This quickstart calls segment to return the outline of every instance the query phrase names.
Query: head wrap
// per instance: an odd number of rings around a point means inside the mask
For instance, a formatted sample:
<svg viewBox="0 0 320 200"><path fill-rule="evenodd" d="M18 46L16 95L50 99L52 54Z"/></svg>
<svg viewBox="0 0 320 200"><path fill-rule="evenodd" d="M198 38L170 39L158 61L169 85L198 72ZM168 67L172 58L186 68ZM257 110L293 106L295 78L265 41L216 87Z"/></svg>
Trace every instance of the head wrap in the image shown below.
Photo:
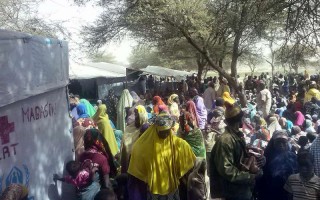
<svg viewBox="0 0 320 200"><path fill-rule="evenodd" d="M126 124L126 108L131 108L133 103L133 99L131 95L130 94L128 89L124 89L122 93L119 101L117 105L117 128L122 131L124 131Z"/></svg>
<svg viewBox="0 0 320 200"><path fill-rule="evenodd" d="M288 135L286 131L284 130L278 130L274 131L272 138L273 140L280 139L284 139L288 140Z"/></svg>
<svg viewBox="0 0 320 200"><path fill-rule="evenodd" d="M86 113L90 116L88 117L92 117L96 112L96 111L95 109L89 101L85 99L80 99L80 103L84 104L86 108Z"/></svg>
<svg viewBox="0 0 320 200"><path fill-rule="evenodd" d="M292 132L291 130L292 135L296 135L300 133L301 132L301 128L298 126L293 126L292 128Z"/></svg>
<svg viewBox="0 0 320 200"><path fill-rule="evenodd" d="M311 120L312 118L310 114L306 114L305 117L306 120Z"/></svg>
<svg viewBox="0 0 320 200"><path fill-rule="evenodd" d="M197 95L199 94L197 89L196 88L192 88L191 91L192 94Z"/></svg>
<svg viewBox="0 0 320 200"><path fill-rule="evenodd" d="M116 168L114 164L114 158L108 143L106 140L99 131L98 129L87 129L84 135L84 146L86 151L89 150L93 150L98 152L96 153L99 153L103 155L108 159L108 163L110 167L111 172L110 173L114 175L115 175L116 171Z"/></svg>
<svg viewBox="0 0 320 200"><path fill-rule="evenodd" d="M187 111L191 114L192 118L196 120L196 125L199 126L199 116L198 116L195 103L193 101L189 100L186 104L186 111Z"/></svg>
<svg viewBox="0 0 320 200"><path fill-rule="evenodd" d="M140 126L148 122L148 115L146 110L144 106L140 105L136 106L135 108L137 111L139 116Z"/></svg>
<svg viewBox="0 0 320 200"><path fill-rule="evenodd" d="M133 145L128 171L129 174L146 183L149 191L153 194L166 195L177 190L179 186L179 179L183 176L194 166L195 156L189 144L182 139L170 134L166 139L160 139L157 133L159 130L167 130L173 127L173 121L168 114L161 113L156 117L154 125L150 126ZM164 162L164 159L169 162Z"/></svg>
<svg viewBox="0 0 320 200"><path fill-rule="evenodd" d="M155 118L155 122L154 123L158 131L161 131L168 130L174 127L175 122L173 118L167 113L161 113Z"/></svg>
<svg viewBox="0 0 320 200"><path fill-rule="evenodd" d="M184 110L183 109L179 118L180 122L180 123L181 128L183 128L184 132L188 133L189 132L197 126L196 123L196 121L190 113Z"/></svg>
<svg viewBox="0 0 320 200"><path fill-rule="evenodd" d="M307 128L311 127L313 123L312 122L310 119L307 119L306 121L305 119L306 127Z"/></svg>
<svg viewBox="0 0 320 200"><path fill-rule="evenodd" d="M161 105L165 105L160 96L154 96L153 99L153 103L154 105L153 110L155 114L159 114L160 111L159 106Z"/></svg>
<svg viewBox="0 0 320 200"><path fill-rule="evenodd" d="M222 96L224 100L225 105L227 103L231 105L233 105L235 102L235 100L231 97L229 92L224 92Z"/></svg>
<svg viewBox="0 0 320 200"><path fill-rule="evenodd" d="M169 111L169 110L167 106L163 104L164 105L159 105L158 108L159 109L159 113L165 112L168 113Z"/></svg>
<svg viewBox="0 0 320 200"><path fill-rule="evenodd" d="M90 117L87 111L86 105L82 103L81 103L77 105L76 110L77 108L77 113L79 116L79 118L88 118Z"/></svg>
<svg viewBox="0 0 320 200"><path fill-rule="evenodd" d="M303 114L299 111L296 111L295 113L296 119L294 125L301 126L302 126L305 120L305 118Z"/></svg>
<svg viewBox="0 0 320 200"><path fill-rule="evenodd" d="M173 100L179 96L177 94L173 94L169 97L168 101L168 105L170 105L174 103L175 101Z"/></svg>

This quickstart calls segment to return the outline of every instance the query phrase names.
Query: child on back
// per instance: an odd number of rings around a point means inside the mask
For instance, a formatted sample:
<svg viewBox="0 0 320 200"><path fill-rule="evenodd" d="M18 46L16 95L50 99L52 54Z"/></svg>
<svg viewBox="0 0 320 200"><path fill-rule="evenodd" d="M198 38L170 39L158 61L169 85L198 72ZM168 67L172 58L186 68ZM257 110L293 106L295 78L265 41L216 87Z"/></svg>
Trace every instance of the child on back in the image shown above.
<svg viewBox="0 0 320 200"><path fill-rule="evenodd" d="M294 174L290 176L289 177L284 187L284 188L287 192L291 194L289 199L295 200L302 199L315 200L320 199L320 178L314 174L314 162L313 158L309 152L305 151L298 153L298 159L297 159L299 167L299 172L298 174Z"/></svg>
<svg viewBox="0 0 320 200"><path fill-rule="evenodd" d="M54 181L58 180L61 181L74 185L78 190L80 190L89 185L93 180L94 175L95 173L98 169L97 167L93 165L92 161L88 160L87 160L82 163L77 161L69 161L66 165L66 170L70 174L61 178L56 174L54 176Z"/></svg>

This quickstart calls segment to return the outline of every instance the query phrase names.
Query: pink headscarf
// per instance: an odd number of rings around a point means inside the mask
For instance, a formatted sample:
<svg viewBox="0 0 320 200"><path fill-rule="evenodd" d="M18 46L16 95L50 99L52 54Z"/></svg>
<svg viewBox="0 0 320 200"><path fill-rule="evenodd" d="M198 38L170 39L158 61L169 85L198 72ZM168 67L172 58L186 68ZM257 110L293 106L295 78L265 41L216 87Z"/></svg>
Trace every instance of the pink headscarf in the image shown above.
<svg viewBox="0 0 320 200"><path fill-rule="evenodd" d="M196 124L198 128L199 126L199 117L196 110L196 106L194 102L191 100L189 100L186 104L186 111L188 111L191 115L193 119L196 119Z"/></svg>
<svg viewBox="0 0 320 200"><path fill-rule="evenodd" d="M299 111L296 111L295 114L296 119L294 123L294 125L299 126L301 127L303 124L305 120L305 118L303 114Z"/></svg>

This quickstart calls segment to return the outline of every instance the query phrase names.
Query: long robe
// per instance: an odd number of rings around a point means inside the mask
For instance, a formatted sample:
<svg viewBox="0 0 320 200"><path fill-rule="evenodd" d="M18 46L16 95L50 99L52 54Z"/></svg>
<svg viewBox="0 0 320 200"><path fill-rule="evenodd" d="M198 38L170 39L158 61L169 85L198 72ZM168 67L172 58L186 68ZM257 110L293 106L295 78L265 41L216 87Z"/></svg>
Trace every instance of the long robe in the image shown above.
<svg viewBox="0 0 320 200"><path fill-rule="evenodd" d="M122 131L124 131L126 124L126 108L130 108L131 107L133 103L133 99L130 93L129 94L129 90L125 89L122 93L118 104L117 105L117 128Z"/></svg>
<svg viewBox="0 0 320 200"><path fill-rule="evenodd" d="M257 100L257 108L263 112L263 117L266 118L269 114L271 108L272 102L272 97L270 91L268 89L264 89L258 93Z"/></svg>
<svg viewBox="0 0 320 200"><path fill-rule="evenodd" d="M99 105L98 109L94 117L93 118L97 125L104 138L105 138L109 145L111 152L113 156L117 154L119 151L119 150L115 136L114 132L112 128L107 114L106 113L107 110L106 105L102 104L100 105Z"/></svg>
<svg viewBox="0 0 320 200"><path fill-rule="evenodd" d="M158 126L152 125L136 142L133 147L128 173L148 184L149 190L152 194L164 195L168 195L176 191L179 185L179 179L183 177L193 166L196 158L189 144L184 140L173 135L172 131L166 139L160 139L157 133Z"/></svg>

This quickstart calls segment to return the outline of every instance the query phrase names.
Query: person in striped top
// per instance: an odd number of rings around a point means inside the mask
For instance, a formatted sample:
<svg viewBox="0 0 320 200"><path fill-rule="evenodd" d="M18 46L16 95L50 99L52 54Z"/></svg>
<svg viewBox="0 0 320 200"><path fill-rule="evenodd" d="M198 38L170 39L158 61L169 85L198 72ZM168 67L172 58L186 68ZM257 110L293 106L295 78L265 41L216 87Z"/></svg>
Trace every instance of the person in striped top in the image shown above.
<svg viewBox="0 0 320 200"><path fill-rule="evenodd" d="M299 173L291 175L284 186L284 188L287 192L291 194L289 199L296 200L315 200L320 199L320 178L314 174L314 161L312 156L309 152L305 151L298 154Z"/></svg>

